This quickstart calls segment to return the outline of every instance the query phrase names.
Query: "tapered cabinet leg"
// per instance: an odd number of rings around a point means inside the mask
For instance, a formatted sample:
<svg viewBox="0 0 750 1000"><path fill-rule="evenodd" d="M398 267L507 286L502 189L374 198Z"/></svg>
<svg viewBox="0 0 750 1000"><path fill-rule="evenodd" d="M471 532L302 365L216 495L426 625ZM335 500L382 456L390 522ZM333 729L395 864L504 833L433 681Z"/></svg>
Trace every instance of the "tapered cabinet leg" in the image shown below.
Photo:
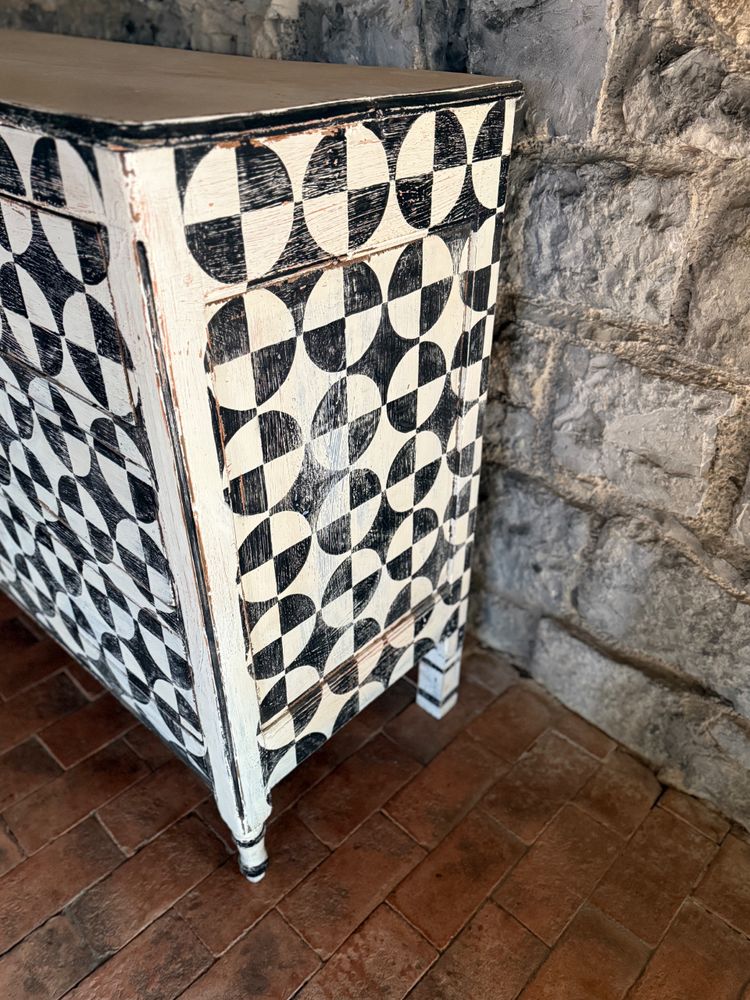
<svg viewBox="0 0 750 1000"><path fill-rule="evenodd" d="M268 857L265 845L265 823L262 826L253 831L247 839L241 839L235 838L235 843L237 847L240 872L251 882L259 882L265 875L268 865Z"/></svg>
<svg viewBox="0 0 750 1000"><path fill-rule="evenodd" d="M435 718L443 718L457 703L461 663L461 645L456 649L455 644L442 643L419 662L417 704Z"/></svg>

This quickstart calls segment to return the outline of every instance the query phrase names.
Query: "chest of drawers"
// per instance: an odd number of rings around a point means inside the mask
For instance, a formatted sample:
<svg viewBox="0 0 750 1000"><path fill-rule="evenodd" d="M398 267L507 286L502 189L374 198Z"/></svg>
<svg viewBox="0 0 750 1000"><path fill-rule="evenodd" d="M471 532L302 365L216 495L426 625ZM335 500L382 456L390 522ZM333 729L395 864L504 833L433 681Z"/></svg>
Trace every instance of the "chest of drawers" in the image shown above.
<svg viewBox="0 0 750 1000"><path fill-rule="evenodd" d="M267 864L262 838L273 786L403 674L418 666L418 703L440 718L456 701L468 592L501 230L517 83L450 74L272 62L0 31L4 70L0 111L0 585L210 783L249 879L261 878Z"/></svg>

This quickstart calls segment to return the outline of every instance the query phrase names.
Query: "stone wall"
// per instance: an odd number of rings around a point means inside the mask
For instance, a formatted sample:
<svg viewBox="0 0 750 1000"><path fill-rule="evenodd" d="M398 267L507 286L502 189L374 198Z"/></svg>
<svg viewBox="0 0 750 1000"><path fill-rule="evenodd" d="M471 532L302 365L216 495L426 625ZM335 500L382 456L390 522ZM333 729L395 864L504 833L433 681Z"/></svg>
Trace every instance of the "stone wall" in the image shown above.
<svg viewBox="0 0 750 1000"><path fill-rule="evenodd" d="M517 76L526 83L528 97L514 165L487 431L486 464L473 617L480 639L510 656L564 701L657 765L664 780L709 799L750 827L750 161L750 6L732 0L327 0L5 0L0 20L7 25L244 54L439 68Z"/></svg>

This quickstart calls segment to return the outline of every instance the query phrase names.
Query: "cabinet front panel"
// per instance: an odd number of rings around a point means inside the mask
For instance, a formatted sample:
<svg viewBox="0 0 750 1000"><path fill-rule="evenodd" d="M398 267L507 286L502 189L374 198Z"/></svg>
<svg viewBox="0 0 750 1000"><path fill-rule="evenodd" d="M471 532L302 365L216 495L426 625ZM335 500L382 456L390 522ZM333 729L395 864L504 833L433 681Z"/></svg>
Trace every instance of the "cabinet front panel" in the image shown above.
<svg viewBox="0 0 750 1000"><path fill-rule="evenodd" d="M132 367L115 322L108 278L108 236L102 228L0 197L0 354L16 359L116 417L130 421L134 419L127 369Z"/></svg>
<svg viewBox="0 0 750 1000"><path fill-rule="evenodd" d="M253 666L265 725L323 681L336 690L336 714L372 680L384 687L406 670L440 640L460 597L455 585L463 570L467 526L461 519L470 506L475 441L480 431L475 403L484 392L491 323L487 310L488 287L477 289L476 240L468 223L429 234L413 243L332 268L315 269L254 289L221 305L208 321L213 381L230 503L235 516L242 590ZM494 248L481 245L490 268Z"/></svg>

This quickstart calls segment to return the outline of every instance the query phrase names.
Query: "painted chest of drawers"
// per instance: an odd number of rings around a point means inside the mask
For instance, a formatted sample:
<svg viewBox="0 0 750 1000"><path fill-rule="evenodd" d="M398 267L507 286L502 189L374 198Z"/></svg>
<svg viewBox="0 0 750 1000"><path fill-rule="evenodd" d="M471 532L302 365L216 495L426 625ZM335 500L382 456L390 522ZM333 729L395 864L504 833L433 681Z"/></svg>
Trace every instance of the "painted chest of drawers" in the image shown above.
<svg viewBox="0 0 750 1000"><path fill-rule="evenodd" d="M266 866L263 833L273 786L403 674L418 665L418 702L438 718L455 704L468 594L501 229L517 85L484 77L261 61L0 31L4 72L0 103L0 584L15 600L210 783L249 879L261 878Z"/></svg>

